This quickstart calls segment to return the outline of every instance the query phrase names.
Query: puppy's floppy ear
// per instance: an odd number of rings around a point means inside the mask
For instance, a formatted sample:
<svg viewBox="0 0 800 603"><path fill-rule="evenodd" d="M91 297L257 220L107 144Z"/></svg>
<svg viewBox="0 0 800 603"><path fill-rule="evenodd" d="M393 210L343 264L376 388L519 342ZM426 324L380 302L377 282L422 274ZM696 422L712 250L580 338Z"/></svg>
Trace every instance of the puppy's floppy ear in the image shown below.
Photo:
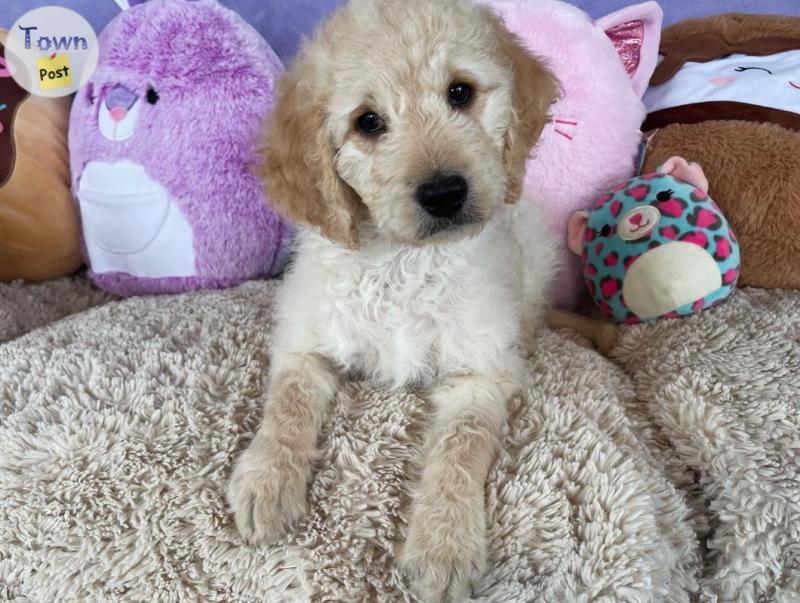
<svg viewBox="0 0 800 603"><path fill-rule="evenodd" d="M541 60L530 54L515 35L508 31L500 18L495 16L501 51L507 58L513 69L512 113L511 122L506 135L504 154L504 161L507 173L507 184L506 203L513 203L517 202L521 194L525 173L525 165L532 148L538 140L544 127L550 120L548 111L558 92L559 85L557 80Z"/></svg>
<svg viewBox="0 0 800 603"><path fill-rule="evenodd" d="M326 99L323 93L329 88L318 84L315 77L313 60L301 56L280 82L278 100L267 125L267 142L262 174L266 182L270 203L290 220L318 227L324 236L347 247L354 248L358 246L358 234L356 226L356 214L360 200L357 194L339 178L335 168L335 151L325 129Z"/></svg>

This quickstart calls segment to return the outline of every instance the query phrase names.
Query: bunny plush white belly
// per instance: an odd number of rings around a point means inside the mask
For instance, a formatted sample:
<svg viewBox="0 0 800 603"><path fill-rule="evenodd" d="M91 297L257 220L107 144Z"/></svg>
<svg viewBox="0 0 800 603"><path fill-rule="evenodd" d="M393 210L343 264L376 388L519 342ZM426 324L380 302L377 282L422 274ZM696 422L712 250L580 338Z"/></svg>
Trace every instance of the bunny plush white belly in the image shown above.
<svg viewBox="0 0 800 603"><path fill-rule="evenodd" d="M113 163L94 161L87 164L80 179L77 195L79 200L87 251L92 270L96 273L122 272L138 277L158 278L195 276L196 268L192 227L172 200L167 190L157 181L150 177L143 166L128 160Z"/></svg>

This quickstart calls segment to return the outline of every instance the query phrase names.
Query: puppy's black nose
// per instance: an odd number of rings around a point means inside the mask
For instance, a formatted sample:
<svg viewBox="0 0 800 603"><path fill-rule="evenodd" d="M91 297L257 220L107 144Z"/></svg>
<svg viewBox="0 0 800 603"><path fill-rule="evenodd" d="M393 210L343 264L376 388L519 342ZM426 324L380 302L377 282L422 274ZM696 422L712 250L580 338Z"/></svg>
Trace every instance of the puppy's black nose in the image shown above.
<svg viewBox="0 0 800 603"><path fill-rule="evenodd" d="M420 185L417 190L416 195L418 203L430 214L436 217L451 217L460 210L467 198L468 190L468 182L460 175L453 175L449 176L435 175L433 179Z"/></svg>

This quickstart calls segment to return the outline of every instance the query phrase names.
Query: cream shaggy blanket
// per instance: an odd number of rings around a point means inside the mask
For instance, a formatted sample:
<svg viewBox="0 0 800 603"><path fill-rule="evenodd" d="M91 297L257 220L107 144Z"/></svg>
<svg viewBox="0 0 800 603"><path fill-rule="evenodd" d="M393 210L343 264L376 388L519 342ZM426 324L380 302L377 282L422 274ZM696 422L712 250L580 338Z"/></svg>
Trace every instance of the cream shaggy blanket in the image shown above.
<svg viewBox="0 0 800 603"><path fill-rule="evenodd" d="M112 301L77 278L35 286L0 287L0 411L0 599L15 601L411 601L393 560L405 527L409 473L430 411L412 392L391 393L353 382L339 396L321 444L323 453L310 492L312 513L293 535L273 547L243 547L224 502L224 488L234 458L247 444L258 421L266 385L274 283L250 283L230 291ZM609 362L568 332L543 332L523 393L513 401L503 449L491 471L486 490L490 536L490 569L474 596L478 601L800 601L800 293L744 291L720 308L693 318L626 329Z"/></svg>

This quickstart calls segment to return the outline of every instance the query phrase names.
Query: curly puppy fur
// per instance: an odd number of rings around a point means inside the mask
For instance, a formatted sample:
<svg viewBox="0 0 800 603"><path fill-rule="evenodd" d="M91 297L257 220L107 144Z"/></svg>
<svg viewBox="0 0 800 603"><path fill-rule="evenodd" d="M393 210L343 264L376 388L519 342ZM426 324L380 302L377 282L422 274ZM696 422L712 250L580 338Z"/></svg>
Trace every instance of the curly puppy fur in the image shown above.
<svg viewBox="0 0 800 603"><path fill-rule="evenodd" d="M435 410L410 513L407 539L398 556L413 591L425 601L460 600L483 571L486 562L484 484L507 415L506 405L521 381L524 347L538 322L553 267L553 248L531 202L518 203L525 162L545 123L558 85L543 63L526 53L497 16L467 0L353 0L337 12L306 45L284 79L269 126L264 176L272 200L285 214L301 224L296 257L281 291L272 357L271 380L261 428L235 467L228 494L239 530L248 542L274 542L306 513L306 490L316 453L317 439L342 372L361 375L392 387L416 387L425 391ZM441 219L423 208L417 190L438 175L461 175L469 186L462 208L454 215ZM371 110L386 124L382 131L369 135L358 128L358 117ZM455 107L447 98L454 84L466 84L474 91L469 102Z"/></svg>

